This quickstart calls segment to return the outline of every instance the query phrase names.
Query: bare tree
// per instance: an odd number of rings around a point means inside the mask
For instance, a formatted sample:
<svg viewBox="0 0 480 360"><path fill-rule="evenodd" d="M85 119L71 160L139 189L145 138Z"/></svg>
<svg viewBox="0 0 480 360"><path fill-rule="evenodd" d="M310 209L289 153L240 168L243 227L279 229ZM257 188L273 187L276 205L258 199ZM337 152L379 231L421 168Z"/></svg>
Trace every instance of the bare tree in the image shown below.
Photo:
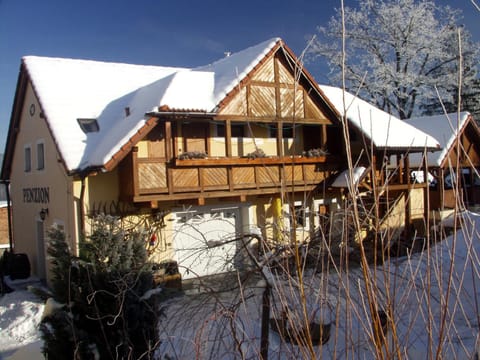
<svg viewBox="0 0 480 360"><path fill-rule="evenodd" d="M458 89L459 56L457 31L461 17L460 11L447 7L437 6L433 1L425 0L370 0L359 2L359 8L345 7L345 54L346 58L344 72L346 89L355 92L360 89L359 96L374 103L380 108L403 119L411 117L421 104L427 104L437 97L436 87L441 96L450 101L451 93ZM340 11L326 25L318 28L319 35L310 53L326 60L331 68L330 81L336 85L341 84L342 70L342 50L341 41L343 34ZM478 47L471 39L466 28L462 32L463 60L463 88L468 90L476 76L476 63Z"/></svg>

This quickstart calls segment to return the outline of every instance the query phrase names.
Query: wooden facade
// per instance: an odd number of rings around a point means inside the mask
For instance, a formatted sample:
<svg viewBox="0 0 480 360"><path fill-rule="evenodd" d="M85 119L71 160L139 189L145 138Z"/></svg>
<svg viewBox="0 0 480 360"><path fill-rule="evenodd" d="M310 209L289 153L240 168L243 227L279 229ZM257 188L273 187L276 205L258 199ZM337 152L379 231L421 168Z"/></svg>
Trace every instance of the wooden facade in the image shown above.
<svg viewBox="0 0 480 360"><path fill-rule="evenodd" d="M119 177L122 183L121 199L138 203L149 202L158 207L158 202L190 199L201 205L209 198L234 197L242 202L249 195L272 194L282 191L312 191L333 172L337 171L344 163L339 155L330 152L327 128L337 121L337 116L320 93L309 77L303 73L298 77L295 57L286 48L276 47L245 79L224 98L215 114L203 114L199 112L161 108L151 114L156 124L119 165ZM338 141L338 135L332 141ZM311 150L317 151L313 156Z"/></svg>
<svg viewBox="0 0 480 360"><path fill-rule="evenodd" d="M441 166L431 166L429 172L433 174L435 180L430 189L430 208L434 210L439 209L453 209L459 205L468 207L475 206L480 204L480 131L472 116L469 115L466 125L453 140L452 143L440 165ZM459 178L458 182L453 180ZM460 198L456 194L461 194Z"/></svg>

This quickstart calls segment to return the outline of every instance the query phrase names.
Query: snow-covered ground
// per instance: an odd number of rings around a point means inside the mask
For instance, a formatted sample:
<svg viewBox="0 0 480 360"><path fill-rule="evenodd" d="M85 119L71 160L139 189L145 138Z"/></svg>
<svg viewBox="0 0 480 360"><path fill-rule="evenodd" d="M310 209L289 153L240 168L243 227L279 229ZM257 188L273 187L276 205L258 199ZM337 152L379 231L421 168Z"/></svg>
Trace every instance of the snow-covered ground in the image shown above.
<svg viewBox="0 0 480 360"><path fill-rule="evenodd" d="M25 281L18 280L13 282L7 280L8 284L16 291L6 294L0 298L0 360L11 359L43 359L41 352L42 343L38 329L38 324L40 323L44 305L40 299L28 290L29 286L40 284L33 279L29 279Z"/></svg>
<svg viewBox="0 0 480 360"><path fill-rule="evenodd" d="M479 330L480 268L480 214L466 213L463 217L463 226L458 231L428 251L385 263L382 267L369 269L373 276L377 270L377 293L380 307L387 303L392 304L395 327L387 331L389 343L398 345L394 352L404 358L419 359L435 357L439 343L443 344L440 358L471 359L475 352ZM263 281L254 282L242 291L237 290L225 293L203 294L186 293L164 304L163 314L160 318L161 344L157 354L167 354L173 358L188 359L197 356L203 358L258 358L260 349L260 324ZM311 274L305 277L305 287L307 299L307 312L311 318L319 322L332 324L330 340L323 346L314 349L318 357L329 358L374 358L374 348L371 339L371 325L365 293L365 287L360 269L339 275L331 269L331 275ZM39 357L41 344L38 327L44 305L26 290L20 289L0 298L0 359L34 359L32 354L20 354L34 351ZM286 309L294 319L298 315L298 295L295 282L276 280L272 295L272 313L278 315ZM304 358L308 355L304 348L282 342L274 331L270 331L269 341L271 358Z"/></svg>

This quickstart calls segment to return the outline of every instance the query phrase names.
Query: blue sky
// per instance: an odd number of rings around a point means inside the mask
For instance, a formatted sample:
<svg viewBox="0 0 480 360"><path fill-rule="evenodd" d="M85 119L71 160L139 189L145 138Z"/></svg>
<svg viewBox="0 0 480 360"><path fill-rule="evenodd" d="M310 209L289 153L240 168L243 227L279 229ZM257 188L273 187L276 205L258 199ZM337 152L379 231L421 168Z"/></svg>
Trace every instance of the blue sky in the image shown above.
<svg viewBox="0 0 480 360"><path fill-rule="evenodd" d="M168 1L156 0L95 0L0 0L0 154L4 149L21 56L33 55L78 58L139 64L190 67L204 65L223 57L226 51L235 52L273 37L281 37L298 56L305 47L309 34L315 33L316 26L325 25L334 12L334 8L340 6L340 0L243 0L238 2L211 0L172 0ZM476 11L470 0L442 0L436 2L463 8L467 27L476 39L480 41L480 12ZM318 63L308 63L307 68L319 82L326 82L324 70ZM355 0L345 0L346 5L355 5Z"/></svg>

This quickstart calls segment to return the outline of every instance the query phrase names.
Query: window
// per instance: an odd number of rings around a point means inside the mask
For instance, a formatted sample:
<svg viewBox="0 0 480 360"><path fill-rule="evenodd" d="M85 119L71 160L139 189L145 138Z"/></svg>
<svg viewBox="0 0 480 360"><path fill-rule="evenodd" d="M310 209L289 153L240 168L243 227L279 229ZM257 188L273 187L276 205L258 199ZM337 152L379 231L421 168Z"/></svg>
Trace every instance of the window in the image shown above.
<svg viewBox="0 0 480 360"><path fill-rule="evenodd" d="M295 213L295 219L297 227L307 227L308 223L308 216L307 211L303 205L295 205L294 209Z"/></svg>
<svg viewBox="0 0 480 360"><path fill-rule="evenodd" d="M43 142L39 142L38 144L37 142L37 170L42 170L45 168L44 149L44 144Z"/></svg>
<svg viewBox="0 0 480 360"><path fill-rule="evenodd" d="M231 123L231 136L234 137L244 137L244 124L235 123ZM225 137L225 125L223 124L217 124L216 127L217 136L220 137Z"/></svg>
<svg viewBox="0 0 480 360"><path fill-rule="evenodd" d="M289 217L290 227L292 228L295 222L296 229L300 229L307 230L309 229L309 221L310 213L309 208L304 205L301 201L295 201L293 209L288 209L289 213ZM293 214L290 212L293 211Z"/></svg>
<svg viewBox="0 0 480 360"><path fill-rule="evenodd" d="M78 118L77 121L83 132L86 133L98 132L99 130L99 125L96 119L88 118Z"/></svg>
<svg viewBox="0 0 480 360"><path fill-rule="evenodd" d="M282 130L282 138L293 138L293 129L294 129L293 125L283 125ZM272 138L276 138L277 136L277 125L273 124L269 126L269 137Z"/></svg>
<svg viewBox="0 0 480 360"><path fill-rule="evenodd" d="M31 147L29 146L25 146L24 151L24 171L26 172L30 172L31 170Z"/></svg>

